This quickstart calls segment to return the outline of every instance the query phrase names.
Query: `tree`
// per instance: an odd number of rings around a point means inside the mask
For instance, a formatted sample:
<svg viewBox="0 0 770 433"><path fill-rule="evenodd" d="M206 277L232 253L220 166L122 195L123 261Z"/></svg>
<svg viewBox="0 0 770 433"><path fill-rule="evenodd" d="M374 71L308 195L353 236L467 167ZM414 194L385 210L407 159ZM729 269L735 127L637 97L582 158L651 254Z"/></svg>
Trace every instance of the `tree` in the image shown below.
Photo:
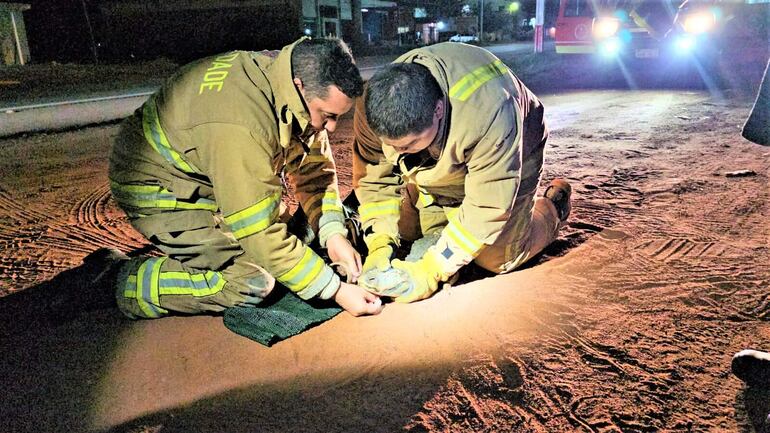
<svg viewBox="0 0 770 433"><path fill-rule="evenodd" d="M349 37L353 38L349 41L352 47L354 52L358 53L364 46L364 42L362 32L362 4L361 0L351 0L352 18L352 33Z"/></svg>
<svg viewBox="0 0 770 433"><path fill-rule="evenodd" d="M462 7L469 1L457 0L438 0L434 3L437 3L436 8L436 12L437 17L442 18L446 18L457 17L462 15Z"/></svg>

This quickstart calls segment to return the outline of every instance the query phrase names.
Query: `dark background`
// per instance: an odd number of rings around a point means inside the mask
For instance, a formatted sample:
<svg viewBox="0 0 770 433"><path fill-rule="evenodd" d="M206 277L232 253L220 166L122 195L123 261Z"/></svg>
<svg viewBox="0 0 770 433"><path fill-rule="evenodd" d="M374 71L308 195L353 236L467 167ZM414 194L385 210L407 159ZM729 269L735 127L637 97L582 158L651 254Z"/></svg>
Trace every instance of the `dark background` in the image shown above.
<svg viewBox="0 0 770 433"><path fill-rule="evenodd" d="M210 54L233 49L260 50L281 47L301 36L300 2L286 1L281 6L192 10L163 10L162 1L152 0L144 2L144 8L121 8L119 2L90 0L85 3L98 52L99 61L110 62L155 59L163 56L177 62L185 62ZM83 0L25 0L33 7L24 13L30 48L36 61L88 62L94 59Z"/></svg>

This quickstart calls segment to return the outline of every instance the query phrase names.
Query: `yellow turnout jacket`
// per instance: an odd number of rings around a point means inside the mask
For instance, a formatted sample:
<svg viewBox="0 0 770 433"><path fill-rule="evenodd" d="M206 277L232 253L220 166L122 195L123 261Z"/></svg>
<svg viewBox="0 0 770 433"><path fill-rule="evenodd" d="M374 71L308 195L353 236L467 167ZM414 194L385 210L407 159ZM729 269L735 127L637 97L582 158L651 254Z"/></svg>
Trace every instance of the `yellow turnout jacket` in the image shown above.
<svg viewBox="0 0 770 433"><path fill-rule="evenodd" d="M537 100L500 59L484 49L464 44L440 43L433 46L412 50L394 61L420 64L428 69L444 92L446 112L436 140L427 151L412 155L400 155L391 147L383 144L370 128L364 117L363 103L359 99L356 111L354 153L354 187L361 204L359 209L367 242L378 236L388 236L394 244L399 242L398 225L401 197L398 190L406 183L414 184L419 192L418 208L426 209L437 206L447 214L448 220L435 247L444 259L442 273L444 280L475 258L485 246L493 243L510 216L520 183L522 156L521 134L522 128L522 106Z"/></svg>
<svg viewBox="0 0 770 433"><path fill-rule="evenodd" d="M334 233L346 234L334 163L326 131L313 133L303 101L292 81L291 53L298 40L278 53L236 51L200 60L183 68L162 87L135 115L140 117L145 139L112 151L117 155L109 176L117 199L133 219L148 214L195 209L219 213L247 255L302 298L334 296L340 284L339 278L317 254L287 231L286 225L278 221L285 174L295 182L297 199L323 243Z"/></svg>

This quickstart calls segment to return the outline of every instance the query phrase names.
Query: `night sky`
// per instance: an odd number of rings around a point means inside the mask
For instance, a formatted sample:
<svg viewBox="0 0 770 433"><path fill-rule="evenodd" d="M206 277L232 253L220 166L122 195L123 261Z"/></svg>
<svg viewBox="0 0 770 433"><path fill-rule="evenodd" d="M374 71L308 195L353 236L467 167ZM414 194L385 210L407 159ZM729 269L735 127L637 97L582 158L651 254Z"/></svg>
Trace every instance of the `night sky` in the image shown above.
<svg viewBox="0 0 770 433"><path fill-rule="evenodd" d="M117 2L90 0L28 0L32 8L24 13L31 53L36 61L87 62L94 58L84 6L85 2L100 61L125 62L165 57L177 62L183 62L214 53L232 49L256 50L279 47L292 41L302 34L298 10L293 8L300 3L287 2L279 8L231 8L200 10L158 11L147 8L147 12L135 11L115 12ZM286 23L280 27L274 23ZM147 2L150 6L155 2Z"/></svg>

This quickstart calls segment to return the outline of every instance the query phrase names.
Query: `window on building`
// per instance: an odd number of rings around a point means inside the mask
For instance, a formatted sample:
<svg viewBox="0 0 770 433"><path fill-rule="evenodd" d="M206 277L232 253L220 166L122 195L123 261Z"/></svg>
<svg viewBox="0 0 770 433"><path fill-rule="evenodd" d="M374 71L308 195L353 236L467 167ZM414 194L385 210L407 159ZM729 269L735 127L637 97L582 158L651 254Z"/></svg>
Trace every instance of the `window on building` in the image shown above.
<svg viewBox="0 0 770 433"><path fill-rule="evenodd" d="M337 18L338 16L338 12L337 7L333 6L320 5L319 8L319 12L321 17L326 18Z"/></svg>

